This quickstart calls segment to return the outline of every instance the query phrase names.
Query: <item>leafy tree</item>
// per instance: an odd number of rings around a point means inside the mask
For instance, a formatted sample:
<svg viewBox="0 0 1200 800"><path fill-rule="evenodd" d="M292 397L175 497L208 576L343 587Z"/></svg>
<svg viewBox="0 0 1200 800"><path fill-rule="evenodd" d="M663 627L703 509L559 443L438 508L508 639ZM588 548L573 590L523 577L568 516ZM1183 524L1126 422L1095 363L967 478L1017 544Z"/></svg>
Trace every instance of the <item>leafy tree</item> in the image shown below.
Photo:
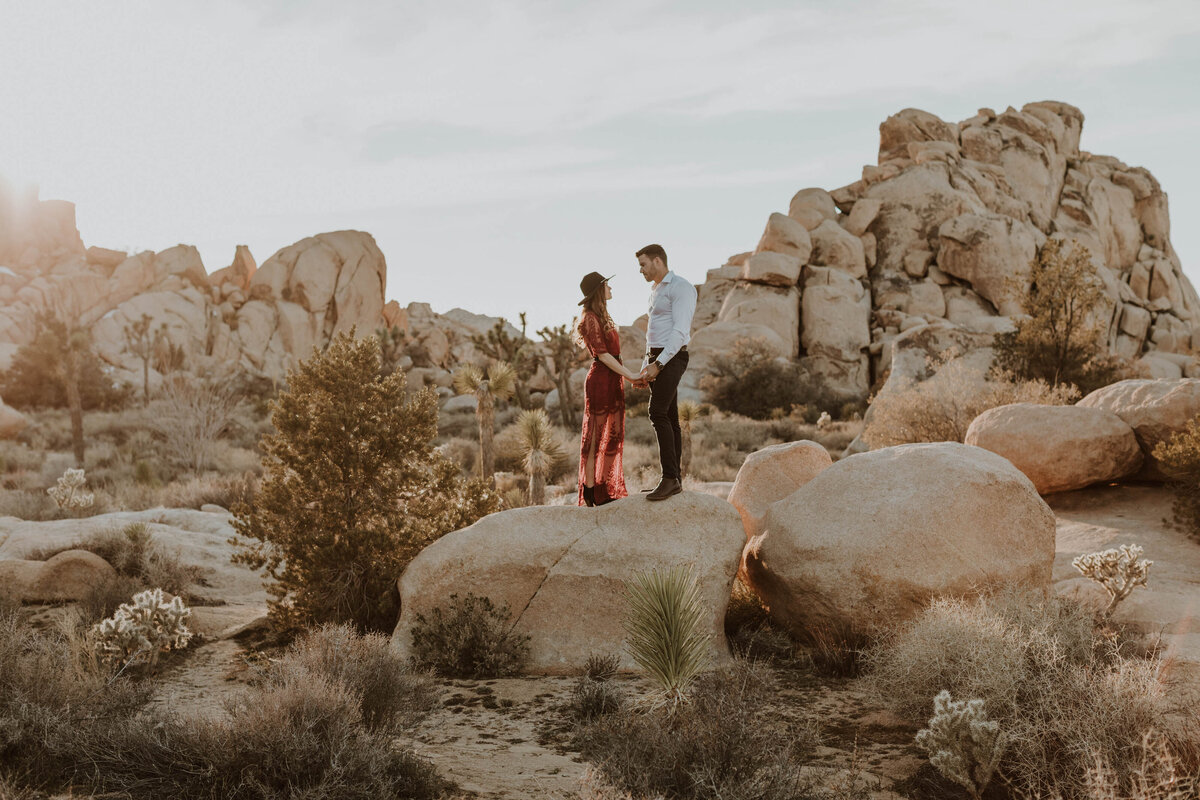
<svg viewBox="0 0 1200 800"><path fill-rule="evenodd" d="M397 325L390 328L380 328L376 330L376 335L379 340L381 355L381 376L389 375L397 370L400 361L406 354L405 350L408 344L407 334Z"/></svg>
<svg viewBox="0 0 1200 800"><path fill-rule="evenodd" d="M165 323L161 323L158 328L152 328L152 318L147 314L143 314L140 318L131 322L124 327L123 333L126 344L126 349L141 360L143 365L143 407L149 406L149 368L161 343L167 339L167 327Z"/></svg>
<svg viewBox="0 0 1200 800"><path fill-rule="evenodd" d="M579 425L578 409L570 384L570 376L572 371L583 364L584 360L568 325L561 325L554 327L545 327L537 332L544 344L543 360L548 374L553 376L559 395L559 408L563 425L569 429L576 429Z"/></svg>
<svg viewBox="0 0 1200 800"><path fill-rule="evenodd" d="M129 399L129 389L115 384L111 377L105 373L99 360L91 354L90 341L85 331L70 326L53 313L45 312L37 317L35 324L38 332L33 342L22 346L15 352L9 369L0 375L0 394L7 404L19 409L68 407L68 398L60 363L67 349L83 347L72 371L76 377L81 410L121 408Z"/></svg>
<svg viewBox="0 0 1200 800"><path fill-rule="evenodd" d="M324 622L348 622L364 630L391 631L399 608L394 582L411 559L427 544L498 509L498 497L483 481L462 479L457 466L433 450L431 443L437 432L437 401L431 389L407 393L403 372L380 378L379 342L374 336L356 341L352 334L339 336L324 353L316 353L289 375L288 386L271 404L274 432L263 438L265 476L253 506L236 507L234 528L243 537L233 561L267 570L271 620L280 630Z"/></svg>
<svg viewBox="0 0 1200 800"><path fill-rule="evenodd" d="M535 373L540 360L535 350L533 342L526 337L526 314L522 311L519 316L521 328L520 336L514 337L507 331L508 323L504 318L499 319L486 334L472 336L471 341L479 352L492 360L506 363L512 366L515 373L513 389L519 406L523 409L531 408L529 393L526 383Z"/></svg>
<svg viewBox="0 0 1200 800"><path fill-rule="evenodd" d="M1091 261L1089 250L1073 240L1069 248L1060 240L1050 238L1030 266L1031 288L1019 298L1025 317L1017 318L1015 331L998 335L995 342L996 364L1020 378L1045 381L1054 386L1065 384L1074 385L1084 393L1124 377L1125 366L1107 352L1104 320L1094 312L1107 302L1104 285Z"/></svg>
<svg viewBox="0 0 1200 800"><path fill-rule="evenodd" d="M494 486L495 458L494 438L495 434L495 402L507 400L513 393L516 382L516 375L511 365L504 362L494 362L488 369L486 375L475 365L468 363L461 366L454 375L454 387L458 394L474 394L477 400L476 411L479 428L481 478Z"/></svg>

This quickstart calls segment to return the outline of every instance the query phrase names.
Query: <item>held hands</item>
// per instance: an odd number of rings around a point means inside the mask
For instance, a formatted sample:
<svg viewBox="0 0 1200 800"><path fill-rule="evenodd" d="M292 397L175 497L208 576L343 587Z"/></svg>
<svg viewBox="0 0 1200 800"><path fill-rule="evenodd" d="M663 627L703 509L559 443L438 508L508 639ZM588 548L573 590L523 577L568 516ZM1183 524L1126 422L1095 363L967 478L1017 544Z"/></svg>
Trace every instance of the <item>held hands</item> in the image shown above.
<svg viewBox="0 0 1200 800"><path fill-rule="evenodd" d="M642 380L649 382L655 380L658 375L661 371L661 366L655 361L649 363L642 371L640 376Z"/></svg>

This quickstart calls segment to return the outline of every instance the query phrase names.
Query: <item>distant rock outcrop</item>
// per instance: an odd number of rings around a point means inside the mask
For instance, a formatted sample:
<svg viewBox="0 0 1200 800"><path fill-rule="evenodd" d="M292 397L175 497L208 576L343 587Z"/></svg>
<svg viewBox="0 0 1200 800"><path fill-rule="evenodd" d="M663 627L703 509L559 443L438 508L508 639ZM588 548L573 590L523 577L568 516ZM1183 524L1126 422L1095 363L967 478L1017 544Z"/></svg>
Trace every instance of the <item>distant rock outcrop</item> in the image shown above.
<svg viewBox="0 0 1200 800"><path fill-rule="evenodd" d="M988 108L956 125L914 108L901 111L881 124L878 164L864 167L860 181L830 191L803 188L791 201L787 214L772 213L756 249L710 272L702 287L694 331L704 341L708 326L722 326L720 341L772 331L769 341L782 355L797 358L832 391L847 399L862 399L889 374L894 341L916 328L941 325L988 336L1011 328L1018 306L1004 288L1028 274L1029 265L1048 238L1074 239L1088 248L1107 288L1107 339L1110 351L1127 358L1144 357L1155 377L1178 377L1193 366L1188 350L1200 340L1200 298L1184 274L1170 241L1167 196L1149 171L1078 149L1084 114L1063 102L1036 102L998 114Z"/></svg>

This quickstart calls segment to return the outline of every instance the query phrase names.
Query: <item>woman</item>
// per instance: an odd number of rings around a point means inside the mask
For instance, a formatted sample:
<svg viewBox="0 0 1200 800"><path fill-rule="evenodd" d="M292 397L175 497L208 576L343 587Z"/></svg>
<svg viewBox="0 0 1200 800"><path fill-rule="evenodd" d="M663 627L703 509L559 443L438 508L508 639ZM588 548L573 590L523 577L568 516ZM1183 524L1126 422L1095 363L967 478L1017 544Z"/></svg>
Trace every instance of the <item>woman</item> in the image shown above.
<svg viewBox="0 0 1200 800"><path fill-rule="evenodd" d="M584 307L575 325L575 341L588 350L594 361L586 377L579 474L579 505L601 505L627 495L623 474L622 459L625 413L623 378L632 382L640 377L624 367L620 360L620 344L618 331L607 310L607 301L612 295L607 279L595 271L584 277L580 285L584 298L579 304Z"/></svg>

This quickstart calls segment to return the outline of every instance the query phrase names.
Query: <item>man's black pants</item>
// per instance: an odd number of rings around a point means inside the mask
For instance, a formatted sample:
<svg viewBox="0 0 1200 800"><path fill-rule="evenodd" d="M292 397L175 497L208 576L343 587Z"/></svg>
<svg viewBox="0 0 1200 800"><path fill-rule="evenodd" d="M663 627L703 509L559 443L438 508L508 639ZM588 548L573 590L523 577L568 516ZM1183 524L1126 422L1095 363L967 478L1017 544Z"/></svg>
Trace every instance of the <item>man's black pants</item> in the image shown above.
<svg viewBox="0 0 1200 800"><path fill-rule="evenodd" d="M649 384L651 396L649 406L649 415L658 443L663 478L673 478L681 481L681 466L682 436L678 413L678 386L689 362L687 350L681 350L663 367L656 379ZM661 353L661 348L653 348L649 350L651 361Z"/></svg>

